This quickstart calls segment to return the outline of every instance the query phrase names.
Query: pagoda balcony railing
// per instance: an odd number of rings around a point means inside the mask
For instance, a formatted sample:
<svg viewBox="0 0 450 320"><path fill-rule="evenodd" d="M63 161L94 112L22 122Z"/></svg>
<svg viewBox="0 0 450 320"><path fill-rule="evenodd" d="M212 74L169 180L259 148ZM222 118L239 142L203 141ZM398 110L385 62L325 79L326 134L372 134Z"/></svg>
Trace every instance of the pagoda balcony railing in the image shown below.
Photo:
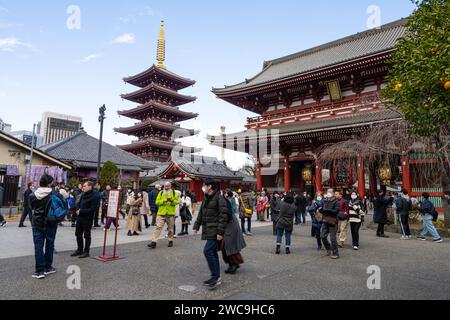
<svg viewBox="0 0 450 320"><path fill-rule="evenodd" d="M379 92L372 92L356 97L344 99L338 102L333 102L320 105L316 105L311 107L290 109L285 110L247 119L247 129L253 129L261 127L266 127L274 125L288 124L303 121L310 121L315 119L320 120L329 117L341 116L355 113L368 111L379 108L383 105Z"/></svg>
<svg viewBox="0 0 450 320"><path fill-rule="evenodd" d="M181 126L180 124L176 124L167 120L165 120L157 118L152 118L150 117L144 120L145 121L135 123L134 126L138 126L141 125L146 122L150 120L152 120L165 124L176 127L180 128Z"/></svg>
<svg viewBox="0 0 450 320"><path fill-rule="evenodd" d="M162 141L171 142L173 141L172 138L168 137L152 136L147 136L149 137L144 137L140 140L134 140L130 143L134 144L137 143L144 142L150 139Z"/></svg>

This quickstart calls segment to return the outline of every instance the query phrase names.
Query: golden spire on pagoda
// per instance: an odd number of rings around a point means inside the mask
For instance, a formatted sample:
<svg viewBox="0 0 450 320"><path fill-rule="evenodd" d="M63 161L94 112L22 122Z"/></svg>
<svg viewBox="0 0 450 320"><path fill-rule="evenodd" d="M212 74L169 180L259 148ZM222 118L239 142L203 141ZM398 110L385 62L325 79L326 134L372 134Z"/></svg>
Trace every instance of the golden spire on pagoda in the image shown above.
<svg viewBox="0 0 450 320"><path fill-rule="evenodd" d="M164 20L161 21L161 26L160 30L158 43L157 48L157 67L159 68L166 69L164 64L165 58L165 35L164 24Z"/></svg>

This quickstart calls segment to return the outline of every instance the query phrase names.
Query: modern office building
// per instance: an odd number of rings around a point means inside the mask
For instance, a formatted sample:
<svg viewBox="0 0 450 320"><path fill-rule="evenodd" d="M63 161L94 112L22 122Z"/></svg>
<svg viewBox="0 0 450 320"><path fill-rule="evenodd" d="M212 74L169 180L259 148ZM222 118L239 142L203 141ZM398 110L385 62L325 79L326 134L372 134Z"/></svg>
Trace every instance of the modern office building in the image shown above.
<svg viewBox="0 0 450 320"><path fill-rule="evenodd" d="M42 136L44 141L44 145L50 144L67 138L72 136L79 132L82 127L82 118L68 115L47 112L43 114L42 121L38 125L38 134Z"/></svg>
<svg viewBox="0 0 450 320"><path fill-rule="evenodd" d="M5 123L0 117L0 131L2 131L7 132L7 133L11 131L12 127L11 124Z"/></svg>
<svg viewBox="0 0 450 320"><path fill-rule="evenodd" d="M33 132L24 130L20 131L13 131L9 133L10 135L26 144L31 146L31 144L33 140ZM34 139L34 147L37 148L41 147L44 143L44 139L42 135L35 134Z"/></svg>

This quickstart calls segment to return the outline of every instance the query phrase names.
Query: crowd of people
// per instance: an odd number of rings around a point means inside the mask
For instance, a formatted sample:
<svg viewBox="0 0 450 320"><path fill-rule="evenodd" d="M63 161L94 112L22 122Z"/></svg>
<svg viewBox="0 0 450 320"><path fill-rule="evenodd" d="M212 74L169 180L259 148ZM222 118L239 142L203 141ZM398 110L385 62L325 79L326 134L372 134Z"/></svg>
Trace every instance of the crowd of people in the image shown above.
<svg viewBox="0 0 450 320"><path fill-rule="evenodd" d="M342 192L331 189L313 196L307 193L288 192L284 193L263 191L256 193L245 187L239 190L221 190L219 185L213 179L205 179L203 189L204 199L198 209L195 192L175 190L170 182L156 186L151 190L124 190L119 186L106 185L104 189L97 183L86 181L74 189L58 184L54 184L52 176L44 175L37 190L33 191L30 183L24 197L24 212L20 220L19 227L24 229L27 216L32 223L36 268L33 277L39 279L56 272L53 263L54 244L58 227L67 220L75 230L77 249L70 255L81 259L90 257L91 229L103 227L106 233L113 227L120 231L119 219L126 220L125 230L128 237L139 236L144 228L155 227L148 249L156 250L164 228L167 227L168 248L174 247L174 239L188 235L190 225L194 234L200 233L205 242L204 253L212 277L203 284L212 290L221 284L219 254L221 250L223 261L229 266L225 273L235 274L244 262L241 252L246 246L245 237L252 236L252 222L254 215L258 221L272 222L275 241L275 254L279 256L284 241L286 254L292 254L292 236L296 225L306 224L308 215L311 220L311 237L316 238L317 250L326 250L326 255L333 259L339 259L350 229L352 247L355 251L360 249L360 229L366 218L370 205L374 211L373 220L378 226L376 236L386 239L385 227L388 222L388 210L395 210L400 222L403 240L410 240L409 213L416 204L423 217L423 229L418 239L426 241L429 233L435 243L443 242L433 223L437 218L437 213L428 193L424 193L422 203L409 196L407 189L398 194L388 194L383 191L372 197L358 195L356 191L347 190ZM120 191L120 215L116 218L108 216L109 193L112 189ZM176 233L176 219L181 219L181 233ZM56 203L62 203L61 208L57 207Z"/></svg>

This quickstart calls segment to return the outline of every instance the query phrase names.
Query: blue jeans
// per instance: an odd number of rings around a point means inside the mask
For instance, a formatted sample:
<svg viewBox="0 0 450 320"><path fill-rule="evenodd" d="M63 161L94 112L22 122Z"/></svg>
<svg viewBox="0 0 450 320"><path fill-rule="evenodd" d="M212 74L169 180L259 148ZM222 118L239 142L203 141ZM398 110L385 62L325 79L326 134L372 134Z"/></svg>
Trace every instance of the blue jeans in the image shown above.
<svg viewBox="0 0 450 320"><path fill-rule="evenodd" d="M206 258L209 268L211 272L211 276L214 280L218 280L220 277L220 265L218 253L219 243L217 240L207 240L204 250L204 254Z"/></svg>
<svg viewBox="0 0 450 320"><path fill-rule="evenodd" d="M306 224L306 212L297 211L295 215L295 224L302 224L300 223Z"/></svg>
<svg viewBox="0 0 450 320"><path fill-rule="evenodd" d="M432 234L433 240L437 240L441 239L441 238L435 227L433 223L433 219L432 215L428 214L423 217L423 230L421 234L422 237L426 237L430 232L431 236Z"/></svg>
<svg viewBox="0 0 450 320"><path fill-rule="evenodd" d="M286 246L288 249L291 245L291 241L292 231L290 231L283 229L278 228L276 234L277 232L277 236L276 245L281 247L283 235L285 233L286 242Z"/></svg>
<svg viewBox="0 0 450 320"><path fill-rule="evenodd" d="M35 254L36 272L42 273L51 268L53 263L54 245L55 240L57 231L57 224L51 224L53 225L48 225L45 229L41 229L33 227L32 229L33 233L33 239L35 250ZM45 248L45 254L44 251L44 246Z"/></svg>

